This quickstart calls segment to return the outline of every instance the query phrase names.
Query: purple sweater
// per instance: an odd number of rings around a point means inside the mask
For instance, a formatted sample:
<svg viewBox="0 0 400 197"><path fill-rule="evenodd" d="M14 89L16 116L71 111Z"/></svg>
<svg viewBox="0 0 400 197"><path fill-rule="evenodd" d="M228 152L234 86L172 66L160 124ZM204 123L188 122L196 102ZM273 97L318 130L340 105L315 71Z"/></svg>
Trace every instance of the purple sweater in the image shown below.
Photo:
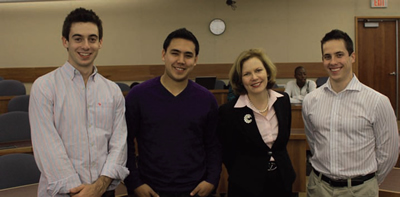
<svg viewBox="0 0 400 197"><path fill-rule="evenodd" d="M148 184L155 192L183 192L192 191L203 179L217 187L221 170L221 147L216 134L218 104L213 94L203 87L189 80L187 87L177 96L172 95L160 82L160 76L146 81L134 87L126 97L126 117L128 128L128 159L127 166L131 174L124 180L129 194L133 194L133 190L144 183ZM136 138L138 144L139 156L136 161L134 138Z"/></svg>

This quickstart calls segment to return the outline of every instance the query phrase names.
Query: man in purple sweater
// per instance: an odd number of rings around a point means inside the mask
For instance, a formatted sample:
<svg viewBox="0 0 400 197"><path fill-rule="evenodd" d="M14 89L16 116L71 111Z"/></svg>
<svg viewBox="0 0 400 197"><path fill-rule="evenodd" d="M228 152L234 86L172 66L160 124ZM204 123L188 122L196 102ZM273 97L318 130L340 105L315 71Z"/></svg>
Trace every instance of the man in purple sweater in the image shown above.
<svg viewBox="0 0 400 197"><path fill-rule="evenodd" d="M218 105L213 94L203 87L188 79L189 75L196 65L199 51L199 44L195 36L183 27L170 33L164 42L162 53L162 59L165 64L165 73L161 76L144 82L134 87L126 97L126 117L128 128L128 159L127 164L130 174L125 180L129 195L141 197L182 197L199 196L204 197L209 196L217 186L221 170L221 148L216 134L217 116ZM135 137L138 144L138 158L135 153Z"/></svg>

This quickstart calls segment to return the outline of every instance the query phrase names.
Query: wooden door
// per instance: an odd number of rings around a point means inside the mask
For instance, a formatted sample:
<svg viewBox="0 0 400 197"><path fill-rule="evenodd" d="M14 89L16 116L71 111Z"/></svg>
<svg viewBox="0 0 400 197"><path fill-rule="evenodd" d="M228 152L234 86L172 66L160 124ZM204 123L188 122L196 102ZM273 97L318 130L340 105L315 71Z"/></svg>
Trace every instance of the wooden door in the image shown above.
<svg viewBox="0 0 400 197"><path fill-rule="evenodd" d="M397 101L397 83L396 77L398 74L396 69L397 59L396 55L397 51L396 39L397 33L396 27L397 25L397 19L386 19L382 20L378 19L370 19L374 22L376 22L380 25L377 27L364 27L365 19L357 19L357 38L355 51L356 51L357 66L358 77L361 82L368 86L385 95L389 98L392 105L397 114L398 110Z"/></svg>

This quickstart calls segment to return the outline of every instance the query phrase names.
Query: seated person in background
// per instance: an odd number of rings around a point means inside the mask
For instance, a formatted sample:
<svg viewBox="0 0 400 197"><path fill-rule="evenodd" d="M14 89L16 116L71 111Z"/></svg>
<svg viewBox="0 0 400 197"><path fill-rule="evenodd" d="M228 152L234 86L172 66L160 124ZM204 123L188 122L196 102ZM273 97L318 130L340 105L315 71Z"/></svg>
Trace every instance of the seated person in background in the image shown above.
<svg viewBox="0 0 400 197"><path fill-rule="evenodd" d="M285 91L289 95L291 104L292 103L302 103L303 100L305 95L316 89L316 84L315 82L311 80L307 80L306 70L301 66L297 67L296 66L294 77L297 79L295 80L290 81L286 84Z"/></svg>

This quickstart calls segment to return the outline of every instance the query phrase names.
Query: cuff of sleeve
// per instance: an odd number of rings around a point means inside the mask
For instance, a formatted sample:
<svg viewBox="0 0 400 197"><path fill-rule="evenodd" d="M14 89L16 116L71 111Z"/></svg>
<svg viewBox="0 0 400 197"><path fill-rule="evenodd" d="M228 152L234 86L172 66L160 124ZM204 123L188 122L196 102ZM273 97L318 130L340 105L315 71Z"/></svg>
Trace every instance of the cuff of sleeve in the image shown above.
<svg viewBox="0 0 400 197"><path fill-rule="evenodd" d="M134 194L134 190L138 187L144 184L145 183L141 181L138 175L133 173L134 174L130 174L124 181L125 184L128 192L128 195L132 195L133 196Z"/></svg>
<svg viewBox="0 0 400 197"><path fill-rule="evenodd" d="M79 174L75 174L63 179L57 181L51 182L50 182L47 188L47 192L52 194L52 196L55 196L57 194L68 194L70 189L77 187L82 184L78 175Z"/></svg>
<svg viewBox="0 0 400 197"><path fill-rule="evenodd" d="M219 175L212 177L210 176L205 179L205 181L212 184L216 187L218 186L220 178L220 175Z"/></svg>
<svg viewBox="0 0 400 197"><path fill-rule="evenodd" d="M101 175L106 176L112 179L114 179L113 180L110 185L110 187L115 188L119 185L119 183L123 180L129 175L129 171L126 167L119 165L113 164L109 164L111 165L105 165L103 169L103 171Z"/></svg>
<svg viewBox="0 0 400 197"><path fill-rule="evenodd" d="M205 181L209 183L214 185L215 189L218 187L219 181L218 179L218 181L206 179Z"/></svg>

